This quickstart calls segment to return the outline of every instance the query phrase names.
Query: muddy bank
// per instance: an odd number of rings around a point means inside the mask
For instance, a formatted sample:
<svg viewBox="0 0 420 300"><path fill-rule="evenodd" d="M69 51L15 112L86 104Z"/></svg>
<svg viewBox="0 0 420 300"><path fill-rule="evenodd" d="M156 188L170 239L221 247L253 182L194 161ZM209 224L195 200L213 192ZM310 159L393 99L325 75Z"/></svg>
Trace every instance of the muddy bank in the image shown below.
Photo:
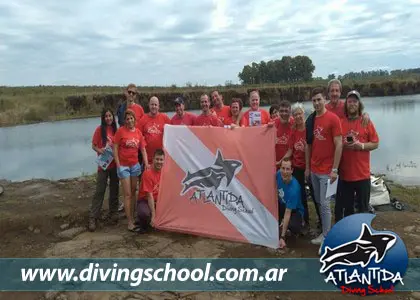
<svg viewBox="0 0 420 300"><path fill-rule="evenodd" d="M96 232L91 233L86 230L88 208L95 187L94 176L73 179L56 181L36 180L14 183L2 181L5 191L0 197L0 234L2 238L0 245L0 257L122 257L171 258L189 257L194 258L203 257L207 258L228 257L242 258L253 257L317 257L317 247L310 244L311 234L297 239L290 239L287 250L275 251L259 246L158 231L143 235L137 235L126 230L126 220L121 213L118 225L111 225L101 222ZM336 293L254 293L248 292L238 293L162 292L151 293L133 292L124 293L114 292L65 292L61 293L0 293L0 299L25 299L29 300L42 299L80 300L103 299L109 300L138 299L307 299L345 299L349 297ZM379 229L391 229L401 236L406 245L410 257L419 257L420 253L415 252L416 246L420 245L420 216L418 210L419 188L409 189L394 187L393 191L403 202L410 204L410 211L379 211L372 225ZM414 296L408 293L400 293L392 295L375 297L375 299L408 299ZM107 213L107 201L105 201L103 215Z"/></svg>

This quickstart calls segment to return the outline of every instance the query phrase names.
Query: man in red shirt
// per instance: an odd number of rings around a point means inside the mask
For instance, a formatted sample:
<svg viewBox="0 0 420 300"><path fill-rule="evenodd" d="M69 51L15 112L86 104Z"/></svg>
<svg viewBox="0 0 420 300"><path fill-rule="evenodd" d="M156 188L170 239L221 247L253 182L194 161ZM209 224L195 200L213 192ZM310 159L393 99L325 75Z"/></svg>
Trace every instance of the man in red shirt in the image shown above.
<svg viewBox="0 0 420 300"><path fill-rule="evenodd" d="M152 96L149 101L149 113L144 115L138 124L138 128L143 135L146 141L146 148L148 163L151 164L153 159L153 155L156 149L163 149L163 144L164 124L171 124L170 118L164 113L159 113L159 100L156 96Z"/></svg>
<svg viewBox="0 0 420 300"><path fill-rule="evenodd" d="M249 99L250 109L244 113L242 120L243 121L243 125L247 127L252 126L259 126L264 125L270 123L270 117L269 113L265 110L259 108L260 102L260 95L258 90L253 90L250 92Z"/></svg>
<svg viewBox="0 0 420 300"><path fill-rule="evenodd" d="M275 149L276 147L276 163L278 167L281 165L281 161L285 156L289 148L289 143L292 132L293 119L291 119L291 106L290 102L286 100L282 100L279 104L279 118L274 120L277 131L276 144Z"/></svg>
<svg viewBox="0 0 420 300"><path fill-rule="evenodd" d="M195 120L193 125L196 126L207 126L222 127L224 126L221 120L215 115L210 111L210 102L209 98L207 94L203 94L200 98L200 103L202 110L202 114L199 115Z"/></svg>
<svg viewBox="0 0 420 300"><path fill-rule="evenodd" d="M139 194L137 204L137 216L136 225L140 227L140 233L143 233L152 226L153 228L154 224L156 203L158 199L161 171L164 161L164 152L162 149L158 149L154 152L152 168L148 169L143 173L142 178L139 189Z"/></svg>
<svg viewBox="0 0 420 300"><path fill-rule="evenodd" d="M144 114L144 110L142 106L136 103L135 102L136 99L138 95L138 91L136 85L132 83L130 83L125 90L124 93L126 100L127 101L123 103L118 107L117 112L118 122L119 126L123 126L124 124L124 114L127 109L131 109L135 114L137 122L142 118Z"/></svg>
<svg viewBox="0 0 420 300"><path fill-rule="evenodd" d="M311 147L306 147L306 168L305 173L306 177L310 177L312 183L315 199L320 209L322 224L322 233L316 238L311 241L313 244L322 245L325 237L328 233L331 227L331 217L330 198L326 198L326 193L328 181L332 183L337 179L339 165L342 152L342 133L340 119L333 113L327 110L325 106L325 95L322 88L316 88L311 92L313 105L316 113L313 129L313 139Z"/></svg>
<svg viewBox="0 0 420 300"><path fill-rule="evenodd" d="M174 125L187 125L192 126L196 117L197 116L189 112L185 111L184 99L181 97L177 97L174 102L175 104L175 113L171 120L171 124Z"/></svg>
<svg viewBox="0 0 420 300"><path fill-rule="evenodd" d="M328 82L327 90L329 99L330 99L329 103L326 104L326 109L334 113L341 119L345 118L346 117L344 112L345 108L345 101L341 99L340 98L342 91L342 85L339 79L333 79ZM362 115L363 125L365 127L368 125L369 121L369 116L365 111Z"/></svg>
<svg viewBox="0 0 420 300"><path fill-rule="evenodd" d="M345 117L344 112L344 100L340 99L342 88L341 81L337 79L333 79L328 82L328 92L327 90L330 101L325 105L326 109L336 114L340 119Z"/></svg>
<svg viewBox="0 0 420 300"><path fill-rule="evenodd" d="M223 124L225 119L229 118L230 114L230 108L229 106L224 104L223 97L219 92L218 90L214 90L211 94L211 97L213 101L213 108L210 110L216 114Z"/></svg>
<svg viewBox="0 0 420 300"><path fill-rule="evenodd" d="M339 171L339 179L338 190L335 208L335 221L337 222L343 218L354 213L354 204L355 198L359 208L359 213L365 213L369 211L370 190L371 186L370 173L370 151L377 149L379 144L379 138L374 125L370 120L366 128L362 125L363 121L362 115L364 107L359 92L353 90L348 93L345 103L345 118L341 119L341 123L343 132L343 151Z"/></svg>

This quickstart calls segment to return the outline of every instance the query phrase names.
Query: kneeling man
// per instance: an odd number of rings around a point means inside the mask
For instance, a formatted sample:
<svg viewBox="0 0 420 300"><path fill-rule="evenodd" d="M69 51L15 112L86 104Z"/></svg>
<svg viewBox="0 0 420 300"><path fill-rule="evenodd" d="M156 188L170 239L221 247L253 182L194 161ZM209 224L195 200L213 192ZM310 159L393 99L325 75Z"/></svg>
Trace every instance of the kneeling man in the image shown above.
<svg viewBox="0 0 420 300"><path fill-rule="evenodd" d="M300 186L297 180L292 176L293 170L291 162L289 159L285 159L281 162L280 169L276 175L279 205L279 220L281 220L281 229L280 248L284 248L286 245L286 233L289 229L293 234L297 234L301 232L303 225L304 208L302 203Z"/></svg>
<svg viewBox="0 0 420 300"><path fill-rule="evenodd" d="M137 223L141 229L141 233L142 232L146 231L150 226L154 227L155 211L155 205L158 198L159 186L161 174L161 170L164 162L164 153L162 149L157 149L154 154L152 168L145 170L142 176L137 204Z"/></svg>

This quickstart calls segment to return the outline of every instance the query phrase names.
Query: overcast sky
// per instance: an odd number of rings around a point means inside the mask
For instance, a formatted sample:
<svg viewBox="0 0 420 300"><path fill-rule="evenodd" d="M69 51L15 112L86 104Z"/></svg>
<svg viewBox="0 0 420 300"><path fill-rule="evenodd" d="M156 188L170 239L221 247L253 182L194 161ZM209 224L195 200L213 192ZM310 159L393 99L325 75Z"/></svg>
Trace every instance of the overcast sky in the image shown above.
<svg viewBox="0 0 420 300"><path fill-rule="evenodd" d="M237 75L245 65L255 61L278 59L285 55L308 55L316 67L314 75L325 77L331 73L343 74L352 71L420 67L420 0L397 0L393 1L371 0L310 1L268 0L102 0L18 0L12 1L0 0L0 85L70 84L75 85L125 85L130 82L142 85L183 85L187 82L211 85L223 84L228 80L239 82Z"/></svg>

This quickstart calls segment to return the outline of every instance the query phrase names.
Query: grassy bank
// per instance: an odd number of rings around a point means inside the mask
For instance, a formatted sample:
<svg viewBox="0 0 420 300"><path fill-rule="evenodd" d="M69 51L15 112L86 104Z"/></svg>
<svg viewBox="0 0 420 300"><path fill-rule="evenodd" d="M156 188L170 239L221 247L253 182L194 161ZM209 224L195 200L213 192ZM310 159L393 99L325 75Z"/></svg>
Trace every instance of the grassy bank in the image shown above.
<svg viewBox="0 0 420 300"><path fill-rule="evenodd" d="M36 87L0 87L0 127L48 121L98 116L103 106L108 106L116 108L123 99L123 87L103 86L89 86L85 87L75 86L40 86ZM284 99L291 101L305 101L310 98L310 90L316 86L326 86L327 80L322 80L292 85L270 84L247 86L236 85L209 87L205 86L172 87L140 87L139 103L146 107L148 99L153 95L157 95L160 99L162 111L169 111L173 110L172 100L176 97L181 95L185 97L188 109L199 109L199 98L202 93L207 93L216 88L222 92L227 104L233 96L242 98L247 106L247 94L250 89L257 88L261 91L261 105L270 105ZM351 89L358 89L363 96L388 96L420 94L420 77L413 76L409 78L380 78L367 81L355 81L351 80L343 81L343 95Z"/></svg>

